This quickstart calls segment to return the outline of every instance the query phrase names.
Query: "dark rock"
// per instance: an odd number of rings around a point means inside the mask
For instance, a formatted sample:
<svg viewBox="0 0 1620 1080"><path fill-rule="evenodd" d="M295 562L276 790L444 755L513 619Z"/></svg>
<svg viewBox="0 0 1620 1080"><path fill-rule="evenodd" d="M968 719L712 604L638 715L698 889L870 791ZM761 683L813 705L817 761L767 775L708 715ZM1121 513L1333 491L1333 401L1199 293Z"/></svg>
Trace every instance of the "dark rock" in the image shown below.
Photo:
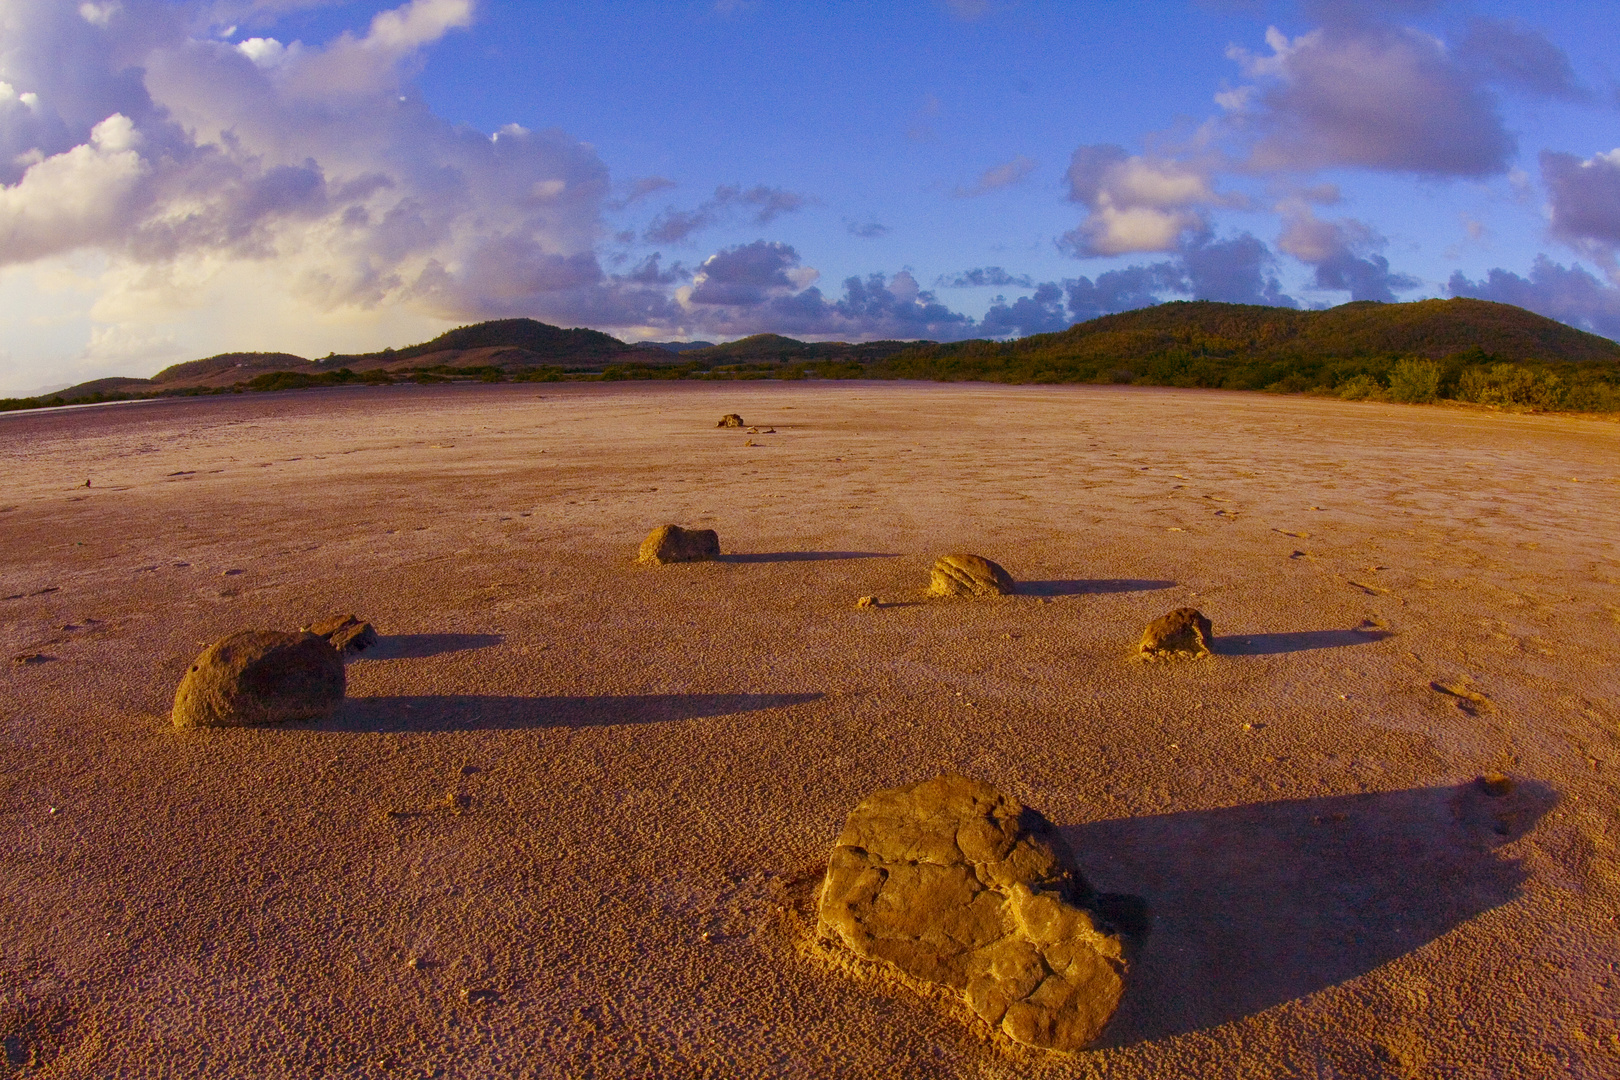
<svg viewBox="0 0 1620 1080"><path fill-rule="evenodd" d="M1126 965L1122 941L1086 903L1093 897L1060 836L1041 815L980 781L949 775L869 795L851 814L831 856L818 900L819 931L864 959L891 965L913 978L958 992L977 1015L1019 1043L1060 1051L1079 1050L1098 1036L1120 1001Z"/></svg>
<svg viewBox="0 0 1620 1080"><path fill-rule="evenodd" d="M358 653L378 643L379 637L373 625L366 621L359 620L353 613L321 620L302 629L326 639L341 653Z"/></svg>
<svg viewBox="0 0 1620 1080"><path fill-rule="evenodd" d="M982 557L970 554L949 554L940 557L931 569L928 595L944 597L962 596L967 597L1009 595L1015 592L1016 586L1012 578L1001 566Z"/></svg>
<svg viewBox="0 0 1620 1080"><path fill-rule="evenodd" d="M1189 606L1172 611L1149 624L1143 634L1139 648L1141 656L1154 659L1181 656L1203 658L1212 655L1212 623L1199 611Z"/></svg>
<svg viewBox="0 0 1620 1080"><path fill-rule="evenodd" d="M663 525L651 532L640 546L639 557L641 561L659 564L706 561L715 559L720 553L717 533L712 529L688 530L675 525Z"/></svg>
<svg viewBox="0 0 1620 1080"><path fill-rule="evenodd" d="M268 631L245 631L226 637L203 651L182 679L175 697L172 720L179 727L254 726L323 718L331 714L344 697L346 683L342 657L329 641L315 634Z"/></svg>

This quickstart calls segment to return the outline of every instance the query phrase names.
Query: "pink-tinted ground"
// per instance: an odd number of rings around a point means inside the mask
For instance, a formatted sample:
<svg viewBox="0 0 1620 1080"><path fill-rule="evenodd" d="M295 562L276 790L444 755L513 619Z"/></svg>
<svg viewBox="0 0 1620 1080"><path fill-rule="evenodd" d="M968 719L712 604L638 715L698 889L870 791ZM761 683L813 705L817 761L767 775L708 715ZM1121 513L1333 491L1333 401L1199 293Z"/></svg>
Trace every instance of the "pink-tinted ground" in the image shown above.
<svg viewBox="0 0 1620 1080"><path fill-rule="evenodd" d="M52 1077L563 1076L1495 1077L1620 1075L1617 775L1620 771L1620 427L1595 421L1163 389L735 383L389 388L215 398L0 417L0 1075ZM1152 917L1123 1007L1097 1050L1065 1058L998 1044L952 1009L891 985L850 980L807 948L803 912L844 814L866 793L950 768L995 782L1059 824L1099 889L1142 897ZM385 642L349 666L349 700L333 720L272 730L174 731L166 711L183 668L207 642L239 628L287 628L350 609L376 622ZM1025 585L1021 596L965 604L921 600L932 557L964 549L998 560ZM1213 618L1219 656L1199 663L1144 665L1129 654L1147 620L1187 603ZM719 529L725 561L650 570L631 562L641 536L664 521ZM1494 800L1468 784L1487 769L1513 775L1516 792ZM714 429L728 411L775 434Z"/></svg>

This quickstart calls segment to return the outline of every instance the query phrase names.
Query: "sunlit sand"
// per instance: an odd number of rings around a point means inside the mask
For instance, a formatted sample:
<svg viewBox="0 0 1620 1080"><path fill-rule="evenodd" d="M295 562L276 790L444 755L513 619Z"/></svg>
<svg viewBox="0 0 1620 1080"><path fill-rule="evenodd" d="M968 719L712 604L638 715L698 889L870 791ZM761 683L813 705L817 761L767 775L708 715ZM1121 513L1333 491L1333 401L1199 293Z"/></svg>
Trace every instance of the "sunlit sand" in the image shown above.
<svg viewBox="0 0 1620 1080"><path fill-rule="evenodd" d="M1615 984L1620 680L1620 427L1601 421L1159 388L723 383L395 387L214 398L0 417L0 628L5 646L0 859L0 1027L9 1061L54 1076L1612 1076L1620 1072ZM949 771L982 779L1047 814L1099 890L1142 898L1150 920L1118 1011L1095 1050L1054 1056L994 1038L963 1009L830 964L813 944L814 892L847 813L868 793ZM175 730L168 715L181 674L206 645L238 629L291 629L349 611L375 624L382 640L349 661L347 699L330 720L268 728ZM1211 618L1213 657L1150 664L1135 654L1147 623L1182 606ZM929 599L929 567L945 552L975 552L1007 569L1017 595ZM664 522L718 531L718 562L638 564L640 541ZM1506 795L1474 782L1486 772L1512 778ZM731 412L762 433L714 426Z"/></svg>

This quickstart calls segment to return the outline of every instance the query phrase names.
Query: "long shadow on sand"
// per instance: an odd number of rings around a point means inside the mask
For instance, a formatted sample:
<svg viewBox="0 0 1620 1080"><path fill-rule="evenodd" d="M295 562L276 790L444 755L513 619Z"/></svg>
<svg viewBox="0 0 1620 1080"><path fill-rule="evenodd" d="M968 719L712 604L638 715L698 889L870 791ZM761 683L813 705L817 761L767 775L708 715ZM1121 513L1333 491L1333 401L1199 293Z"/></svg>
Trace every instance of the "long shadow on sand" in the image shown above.
<svg viewBox="0 0 1620 1080"><path fill-rule="evenodd" d="M1221 655L1268 655L1352 646L1375 642L1392 636L1391 631L1349 629L1222 636L1215 637L1212 643L1214 653Z"/></svg>
<svg viewBox="0 0 1620 1080"><path fill-rule="evenodd" d="M1516 898L1527 875L1517 860L1500 857L1494 849L1529 832L1558 799L1550 787L1527 781L1506 797L1492 798L1477 784L1246 805L1227 809L1098 822L1062 830L1095 888L1145 899L1148 927L1129 975L1126 996L1104 1038L1104 1045L1128 1045L1220 1025L1363 975Z"/></svg>
<svg viewBox="0 0 1620 1080"><path fill-rule="evenodd" d="M1090 580L1066 580L1018 581L1016 587L1017 594L1044 597L1152 591L1173 588L1178 583L1170 580L1142 579L1094 579Z"/></svg>
<svg viewBox="0 0 1620 1080"><path fill-rule="evenodd" d="M503 644L503 635L438 633L434 634L394 635L382 636L374 646L355 656L355 660L419 659L451 653L481 649Z"/></svg>
<svg viewBox="0 0 1620 1080"><path fill-rule="evenodd" d="M317 730L364 732L435 732L605 726L655 723L732 715L805 703L822 698L820 693L780 694L663 694L581 697L527 697L471 695L445 695L349 698L332 718L311 725Z"/></svg>
<svg viewBox="0 0 1620 1080"><path fill-rule="evenodd" d="M716 557L714 561L733 563L766 563L827 561L880 558L895 558L900 556L894 553L797 551L792 552L744 553L723 554Z"/></svg>

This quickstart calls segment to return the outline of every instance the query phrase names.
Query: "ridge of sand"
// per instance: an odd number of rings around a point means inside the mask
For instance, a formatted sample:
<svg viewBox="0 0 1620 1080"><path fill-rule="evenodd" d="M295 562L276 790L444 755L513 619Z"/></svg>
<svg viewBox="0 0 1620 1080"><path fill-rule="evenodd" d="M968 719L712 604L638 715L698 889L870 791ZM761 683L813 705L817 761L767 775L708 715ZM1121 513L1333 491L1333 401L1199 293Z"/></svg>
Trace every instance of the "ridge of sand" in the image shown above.
<svg viewBox="0 0 1620 1080"><path fill-rule="evenodd" d="M1620 752L1620 450L1612 424L1158 388L733 383L382 388L201 399L13 417L0 424L0 679L0 1075L101 1076L1613 1076L1620 1072L1615 931ZM803 935L803 912L845 815L867 793L950 769L985 778L1058 824L1094 886L1146 899L1153 925L1102 1049L1066 1059L995 1044L948 1007L864 973L855 980ZM350 699L333 721L271 730L175 732L166 717L179 675L204 644L241 627L287 627L352 609L385 635L348 668ZM1148 620L1187 604L1213 618L1218 656L1194 665L1143 665L1129 655ZM1024 594L963 605L921 601L932 559L957 549L997 559ZM720 531L723 561L648 569L634 566L637 542L663 520ZM1519 778L1513 797L1488 803L1466 783L1490 768ZM712 428L729 411L778 429L765 437Z"/></svg>

